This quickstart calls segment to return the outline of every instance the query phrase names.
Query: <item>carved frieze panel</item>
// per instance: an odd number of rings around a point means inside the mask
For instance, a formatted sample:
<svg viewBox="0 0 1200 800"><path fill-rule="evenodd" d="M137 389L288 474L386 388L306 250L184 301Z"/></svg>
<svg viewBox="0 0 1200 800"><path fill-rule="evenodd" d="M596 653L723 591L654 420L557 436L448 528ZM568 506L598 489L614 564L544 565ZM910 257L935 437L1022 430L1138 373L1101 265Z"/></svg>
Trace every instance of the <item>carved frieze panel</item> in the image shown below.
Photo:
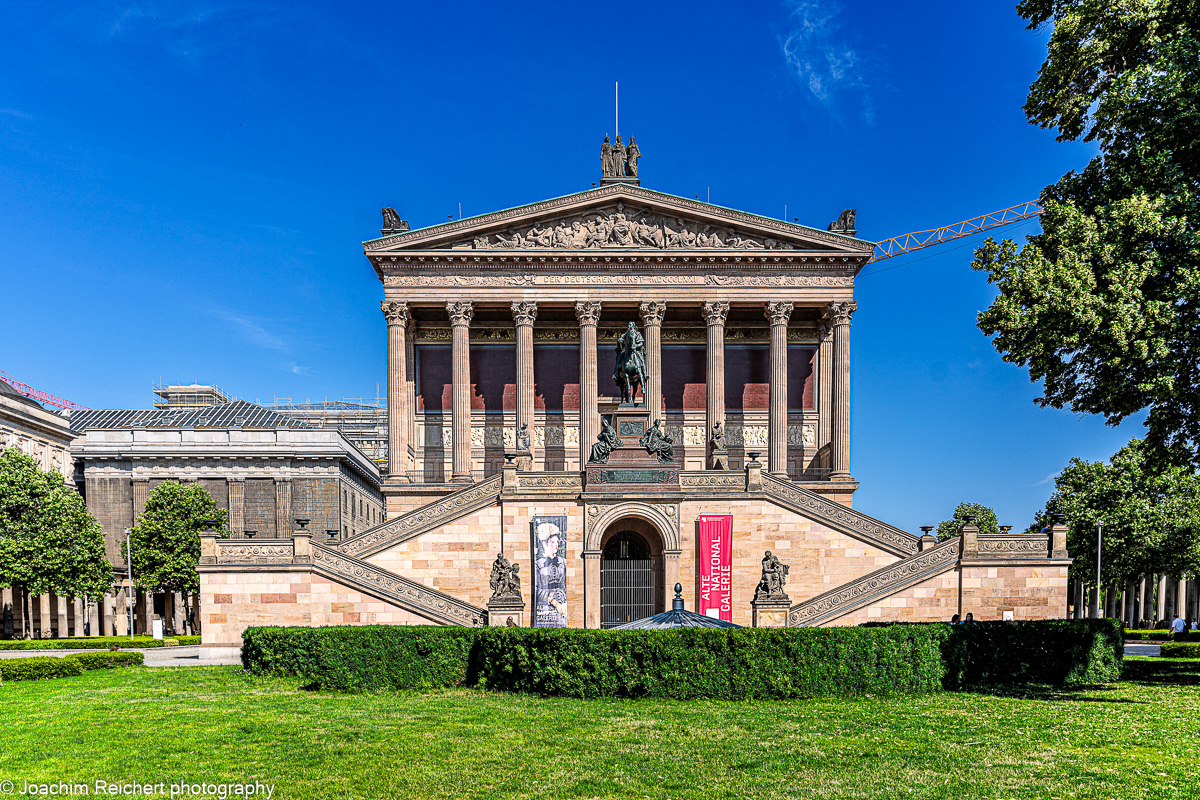
<svg viewBox="0 0 1200 800"><path fill-rule="evenodd" d="M838 275L798 273L775 275L731 275L623 274L519 274L482 275L477 273L458 275L441 273L429 274L400 274L388 272L383 279L384 287L464 287L468 288L556 286L569 285L620 286L701 286L724 287L850 287L854 285L854 275Z"/></svg>
<svg viewBox="0 0 1200 800"><path fill-rule="evenodd" d="M809 424L807 425L789 425L787 429L788 444L792 445L810 447L815 446L815 436L816 430L814 425Z"/></svg>
<svg viewBox="0 0 1200 800"><path fill-rule="evenodd" d="M293 544L235 544L223 542L217 542L218 564L290 564L293 559Z"/></svg>
<svg viewBox="0 0 1200 800"><path fill-rule="evenodd" d="M746 490L746 478L742 472L706 472L702 473L680 473L680 486L685 491L733 491L740 492Z"/></svg>

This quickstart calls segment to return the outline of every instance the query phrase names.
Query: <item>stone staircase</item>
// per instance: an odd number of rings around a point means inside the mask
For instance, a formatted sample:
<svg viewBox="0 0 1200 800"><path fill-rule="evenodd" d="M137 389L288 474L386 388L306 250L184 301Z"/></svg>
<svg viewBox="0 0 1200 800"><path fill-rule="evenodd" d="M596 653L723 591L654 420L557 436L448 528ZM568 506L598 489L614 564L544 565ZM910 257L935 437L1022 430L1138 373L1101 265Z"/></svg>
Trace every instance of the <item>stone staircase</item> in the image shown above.
<svg viewBox="0 0 1200 800"><path fill-rule="evenodd" d="M446 524L473 512L491 505L500 498L502 475L495 475L478 483L472 484L394 519L386 521L353 537L343 540L337 544L337 551L346 556L363 559Z"/></svg>
<svg viewBox="0 0 1200 800"><path fill-rule="evenodd" d="M955 537L928 549L842 585L809 600L791 607L788 620L789 627L815 626L835 619L954 568L959 558L961 546L960 537Z"/></svg>
<svg viewBox="0 0 1200 800"><path fill-rule="evenodd" d="M478 627L487 625L487 612L449 595L343 553L314 542L312 546L312 571L324 577L396 605L419 615L447 624L471 627Z"/></svg>
<svg viewBox="0 0 1200 800"><path fill-rule="evenodd" d="M912 555L918 551L919 537L823 497L811 491L765 473L761 475L764 494L779 505L840 532L897 556L904 557Z"/></svg>

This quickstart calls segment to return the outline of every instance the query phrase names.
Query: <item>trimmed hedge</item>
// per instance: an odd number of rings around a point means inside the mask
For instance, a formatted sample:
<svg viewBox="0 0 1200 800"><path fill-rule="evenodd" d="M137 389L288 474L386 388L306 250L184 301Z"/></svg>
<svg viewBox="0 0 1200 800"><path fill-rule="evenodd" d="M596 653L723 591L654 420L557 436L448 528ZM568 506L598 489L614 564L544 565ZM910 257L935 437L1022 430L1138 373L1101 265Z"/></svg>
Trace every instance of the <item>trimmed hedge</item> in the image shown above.
<svg viewBox="0 0 1200 800"><path fill-rule="evenodd" d="M152 648L168 646L192 646L200 644L201 636L177 636L156 640L150 636L135 636L132 642L129 637L81 637L77 638L12 640L0 641L0 650L60 650L89 649L105 650L114 645L123 648Z"/></svg>
<svg viewBox="0 0 1200 800"><path fill-rule="evenodd" d="M1120 624L1113 620L985 622L950 627L940 623L834 628L768 629L684 629L669 631L608 631L561 629L359 626L312 628L248 628L243 635L242 663L250 673L300 676L320 687L344 691L421 690L466 685L495 690L576 697L627 697L736 699L847 696L912 693L1018 684L1075 685L1113 681L1121 676L1123 653Z"/></svg>
<svg viewBox="0 0 1200 800"><path fill-rule="evenodd" d="M74 658L61 658L50 656L36 656L24 658L0 659L0 681L35 680L77 676L82 674L83 668Z"/></svg>
<svg viewBox="0 0 1200 800"><path fill-rule="evenodd" d="M1124 638L1129 641L1166 641L1189 642L1200 642L1200 631L1185 631L1179 634L1174 634L1168 628L1159 630L1125 630L1123 634Z"/></svg>
<svg viewBox="0 0 1200 800"><path fill-rule="evenodd" d="M1107 619L1003 622L989 621L954 626L943 650L947 670L944 684L946 689L964 689L994 685L1039 684L1062 686L1110 682L1120 678L1123 661L1123 644L1120 621Z"/></svg>
<svg viewBox="0 0 1200 800"><path fill-rule="evenodd" d="M72 660L79 664L83 670L106 669L144 664L144 654L139 652L130 652L124 651L110 652L104 651L81 653L66 656L64 660Z"/></svg>
<svg viewBox="0 0 1200 800"><path fill-rule="evenodd" d="M1160 656L1166 658L1200 658L1200 642L1167 642L1162 645L1160 649Z"/></svg>
<svg viewBox="0 0 1200 800"><path fill-rule="evenodd" d="M495 628L479 632L472 655L471 682L489 689L584 698L606 697L740 700L770 698L830 697L927 693L939 690L944 670L939 648L949 633L947 626L898 626L890 628L720 629L692 628L664 631L619 631Z"/></svg>

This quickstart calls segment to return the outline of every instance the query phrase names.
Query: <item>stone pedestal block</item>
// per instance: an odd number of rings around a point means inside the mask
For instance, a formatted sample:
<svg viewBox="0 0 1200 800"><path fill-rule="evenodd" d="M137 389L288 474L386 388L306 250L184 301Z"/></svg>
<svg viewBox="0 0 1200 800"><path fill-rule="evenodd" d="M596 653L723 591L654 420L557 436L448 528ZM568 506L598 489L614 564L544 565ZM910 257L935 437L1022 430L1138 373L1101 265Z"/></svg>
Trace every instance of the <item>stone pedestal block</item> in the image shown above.
<svg viewBox="0 0 1200 800"><path fill-rule="evenodd" d="M525 627L525 604L523 600L515 601L510 599L490 600L487 605L489 626L506 626L510 618L516 626Z"/></svg>
<svg viewBox="0 0 1200 800"><path fill-rule="evenodd" d="M788 627L788 614L791 606L790 599L786 596L782 597L752 601L752 625L756 628Z"/></svg>

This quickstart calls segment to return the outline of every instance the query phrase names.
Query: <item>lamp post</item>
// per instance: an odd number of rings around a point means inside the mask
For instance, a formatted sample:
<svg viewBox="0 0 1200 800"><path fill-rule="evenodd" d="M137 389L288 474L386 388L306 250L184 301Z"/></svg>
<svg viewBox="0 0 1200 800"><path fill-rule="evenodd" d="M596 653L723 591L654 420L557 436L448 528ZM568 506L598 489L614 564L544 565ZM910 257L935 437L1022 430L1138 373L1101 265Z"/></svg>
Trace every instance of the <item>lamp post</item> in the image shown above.
<svg viewBox="0 0 1200 800"><path fill-rule="evenodd" d="M134 606L136 602L136 591L134 587L132 564L132 557L130 529L125 528L127 551L127 569L129 585L129 595L127 604L129 620L129 630L131 643L134 641Z"/></svg>

